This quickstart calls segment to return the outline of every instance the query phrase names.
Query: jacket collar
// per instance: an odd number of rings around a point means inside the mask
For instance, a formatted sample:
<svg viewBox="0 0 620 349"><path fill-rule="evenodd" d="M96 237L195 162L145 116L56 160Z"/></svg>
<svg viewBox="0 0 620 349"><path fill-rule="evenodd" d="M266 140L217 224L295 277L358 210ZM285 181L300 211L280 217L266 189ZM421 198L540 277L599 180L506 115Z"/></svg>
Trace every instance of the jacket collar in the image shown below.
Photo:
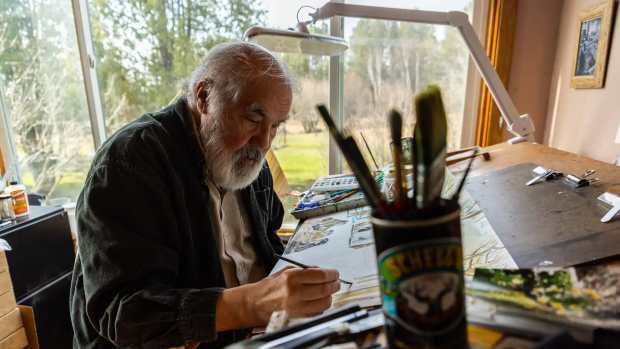
<svg viewBox="0 0 620 349"><path fill-rule="evenodd" d="M185 97L180 97L174 104L174 108L175 112L183 124L185 138L187 142L190 160L201 179L206 179L207 169L204 154L200 143L198 130L189 106Z"/></svg>

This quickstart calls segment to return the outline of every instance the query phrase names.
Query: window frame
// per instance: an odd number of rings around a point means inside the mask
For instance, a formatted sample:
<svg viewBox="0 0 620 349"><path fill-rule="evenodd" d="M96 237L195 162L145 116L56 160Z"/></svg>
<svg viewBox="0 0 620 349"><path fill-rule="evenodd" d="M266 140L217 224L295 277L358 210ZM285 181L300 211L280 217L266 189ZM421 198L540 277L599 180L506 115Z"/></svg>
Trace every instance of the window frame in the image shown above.
<svg viewBox="0 0 620 349"><path fill-rule="evenodd" d="M0 149L2 153L2 157L1 161L3 161L4 173L0 173L1 177L8 173L16 177L21 183L21 174L17 158L12 130L11 119L8 114L8 108L6 108L5 100L4 81L0 80L0 116L2 120L0 123Z"/></svg>
<svg viewBox="0 0 620 349"><path fill-rule="evenodd" d="M468 61L465 102L463 110L463 117L460 147L463 148L475 145L478 111L482 82L482 77L470 54ZM489 5L489 0L474 0L474 4L472 16L472 25L479 39L483 46L486 41L486 22Z"/></svg>
<svg viewBox="0 0 620 349"><path fill-rule="evenodd" d="M96 67L96 59L92 37L89 8L87 0L71 0L78 47L89 114L91 129L95 151L100 147L107 138L105 126L105 120L102 99L98 82Z"/></svg>
<svg viewBox="0 0 620 349"><path fill-rule="evenodd" d="M329 93L330 99L330 110L334 118L334 122L340 130L344 123L344 59L342 55L330 56L330 62L329 83L330 89ZM328 173L329 175L342 173L343 169L342 162L343 158L336 142L333 137L329 136L329 149L328 154L329 168ZM344 18L336 16L330 19L330 35L344 38Z"/></svg>

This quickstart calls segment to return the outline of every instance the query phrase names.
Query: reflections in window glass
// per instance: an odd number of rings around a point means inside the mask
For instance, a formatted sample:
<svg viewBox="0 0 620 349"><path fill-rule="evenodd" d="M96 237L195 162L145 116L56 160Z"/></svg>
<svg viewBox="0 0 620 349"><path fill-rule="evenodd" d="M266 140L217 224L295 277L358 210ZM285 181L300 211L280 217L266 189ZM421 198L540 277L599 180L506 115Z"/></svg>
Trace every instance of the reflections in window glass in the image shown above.
<svg viewBox="0 0 620 349"><path fill-rule="evenodd" d="M401 112L405 118L403 137L411 136L415 119L414 96L431 83L440 86L447 114L449 131L448 142L448 149L458 148L461 136L468 60L469 53L456 28L413 23L377 20L346 18L345 23L345 31L350 47L346 54L344 101L344 114L345 127L354 131L359 143L363 144L359 136L363 133L379 165L385 164L391 161L389 146L389 130L387 126L387 114L390 109L395 108ZM471 13L472 1L452 1L452 6L459 6L465 3L464 7L442 8L435 10L464 10ZM408 8L416 8L416 4L431 6L423 1L409 2ZM388 6L398 6L397 0L381 5Z"/></svg>
<svg viewBox="0 0 620 349"><path fill-rule="evenodd" d="M53 0L9 0L0 2L0 82L3 86L5 103L12 127L13 140L15 144L22 180L30 192L40 193L50 198L68 197L72 200L76 198L83 184L94 151L73 20L70 1Z"/></svg>

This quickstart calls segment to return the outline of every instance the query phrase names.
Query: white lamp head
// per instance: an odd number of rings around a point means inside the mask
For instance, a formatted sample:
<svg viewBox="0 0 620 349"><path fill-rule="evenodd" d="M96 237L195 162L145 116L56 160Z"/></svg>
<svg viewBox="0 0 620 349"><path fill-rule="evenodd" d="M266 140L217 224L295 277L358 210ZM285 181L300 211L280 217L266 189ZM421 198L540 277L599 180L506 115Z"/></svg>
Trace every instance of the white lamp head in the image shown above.
<svg viewBox="0 0 620 349"><path fill-rule="evenodd" d="M335 56L343 54L348 48L347 42L341 38L317 34L310 34L307 29L304 23L299 23L296 30L284 30L267 28L256 26L249 29L244 33L244 38L249 41L254 42L272 51L277 52L297 53L324 56Z"/></svg>

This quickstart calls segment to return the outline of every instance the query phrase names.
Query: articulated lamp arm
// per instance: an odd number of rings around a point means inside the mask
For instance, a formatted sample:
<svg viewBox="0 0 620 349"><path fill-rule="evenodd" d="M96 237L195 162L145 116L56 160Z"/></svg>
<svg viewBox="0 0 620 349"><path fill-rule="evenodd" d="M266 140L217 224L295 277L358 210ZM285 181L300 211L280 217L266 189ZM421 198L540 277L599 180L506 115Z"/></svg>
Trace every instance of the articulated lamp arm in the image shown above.
<svg viewBox="0 0 620 349"><path fill-rule="evenodd" d="M515 143L533 140L535 128L528 114L520 115L497 73L493 67L465 13L457 11L447 12L424 11L348 4L329 2L312 14L312 22L337 16L388 20L453 26L458 29L466 44L476 65L489 89L494 100L498 107L503 118L507 125L507 130L515 136L508 142Z"/></svg>

